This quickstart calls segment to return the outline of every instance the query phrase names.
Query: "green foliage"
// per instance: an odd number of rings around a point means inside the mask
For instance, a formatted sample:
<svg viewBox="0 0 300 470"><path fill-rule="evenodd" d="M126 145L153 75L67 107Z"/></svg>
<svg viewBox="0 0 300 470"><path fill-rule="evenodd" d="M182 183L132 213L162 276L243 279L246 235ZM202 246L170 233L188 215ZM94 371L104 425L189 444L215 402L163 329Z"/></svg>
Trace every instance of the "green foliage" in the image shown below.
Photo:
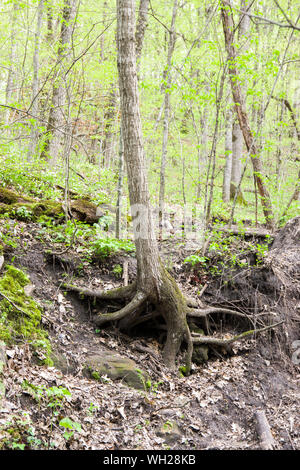
<svg viewBox="0 0 300 470"><path fill-rule="evenodd" d="M185 264L189 264L193 267L197 265L203 265L206 263L207 259L206 257L197 255L193 254L195 255L189 255L189 256L185 258L184 262Z"/></svg>
<svg viewBox="0 0 300 470"><path fill-rule="evenodd" d="M43 385L35 385L29 382L25 379L22 383L22 387L39 403L39 409L42 404L47 407L56 411L60 409L64 406L66 400L71 397L70 391L65 387L61 386L57 387L58 386L47 387Z"/></svg>
<svg viewBox="0 0 300 470"><path fill-rule="evenodd" d="M74 432L81 432L81 424L70 419L70 418L67 417L62 419L59 422L59 426L63 427L65 430L64 434L63 435L64 437L67 441L74 436Z"/></svg>
<svg viewBox="0 0 300 470"><path fill-rule="evenodd" d="M26 449L37 450L44 447L45 443L40 439L36 436L36 430L27 412L22 414L16 414L11 416L7 421L0 425L0 450L24 450Z"/></svg>
<svg viewBox="0 0 300 470"><path fill-rule="evenodd" d="M11 213L13 215L15 215L18 220L28 221L32 220L33 216L33 213L25 206L21 206L16 209L13 209Z"/></svg>
<svg viewBox="0 0 300 470"><path fill-rule="evenodd" d="M113 272L117 278L120 278L122 275L123 269L121 265L117 264L116 264L113 269Z"/></svg>
<svg viewBox="0 0 300 470"><path fill-rule="evenodd" d="M135 246L133 242L129 240L119 239L107 238L105 239L97 239L93 241L92 246L92 251L97 257L104 258L123 252L127 253L131 253L135 251Z"/></svg>

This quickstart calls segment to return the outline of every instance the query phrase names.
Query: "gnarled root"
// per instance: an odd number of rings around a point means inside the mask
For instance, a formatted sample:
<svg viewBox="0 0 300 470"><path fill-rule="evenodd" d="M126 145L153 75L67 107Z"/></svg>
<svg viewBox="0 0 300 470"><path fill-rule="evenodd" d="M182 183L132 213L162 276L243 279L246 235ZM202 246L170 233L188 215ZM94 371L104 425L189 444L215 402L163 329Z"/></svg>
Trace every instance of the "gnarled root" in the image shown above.
<svg viewBox="0 0 300 470"><path fill-rule="evenodd" d="M196 334L192 335L192 340L194 344L204 344L214 346L218 346L223 348L229 352L231 346L234 342L242 340L247 338L250 336L258 334L274 328L284 323L286 321L282 321L278 322L263 328L250 330L247 331L228 339L224 339Z"/></svg>
<svg viewBox="0 0 300 470"><path fill-rule="evenodd" d="M130 302L123 308L117 311L112 313L102 314L98 315L94 320L97 326L101 326L106 323L112 321L122 320L125 316L130 314L138 308L142 306L142 304L147 300L147 296L144 292L138 291Z"/></svg>
<svg viewBox="0 0 300 470"><path fill-rule="evenodd" d="M65 289L87 296L103 300L122 300L128 303L122 308L112 313L99 313L94 320L97 326L101 326L109 322L119 321L119 328L131 328L143 322L159 317L164 318L167 335L162 355L165 365L175 370L176 358L184 342L186 346L185 374L189 374L191 368L193 348L193 344L204 344L225 349L230 352L232 343L281 325L282 321L263 328L250 330L229 339L225 339L191 333L187 321L187 316L206 320L209 315L220 313L246 318L251 322L251 318L247 315L237 311L224 308L212 307L196 309L196 303L184 297L174 279L165 269L161 267L159 283L147 291L138 288L137 283L107 291L85 289L72 285L65 285ZM146 303L151 304L151 312L144 314Z"/></svg>
<svg viewBox="0 0 300 470"><path fill-rule="evenodd" d="M134 296L136 292L136 284L134 283L127 286L124 286L117 288L109 290L96 290L88 289L80 287L70 284L63 284L63 286L66 290L79 293L80 295L99 299L108 300L125 300Z"/></svg>
<svg viewBox="0 0 300 470"><path fill-rule="evenodd" d="M122 300L129 301L125 306L116 312L106 313L99 313L94 319L96 326L103 326L106 322L120 321L119 326L122 328L129 328L148 320L160 316L165 320L167 333L166 342L163 351L163 358L166 365L173 369L175 368L176 358L184 341L187 345L185 372L188 374L191 368L191 360L193 349L193 343L186 317L187 308L187 303L175 281L165 269L161 266L160 279L159 285L149 292L139 289L136 283L123 287L107 291L87 289L68 284L63 285L67 290L78 293L81 295L103 300ZM147 300L152 305L153 311L142 315Z"/></svg>

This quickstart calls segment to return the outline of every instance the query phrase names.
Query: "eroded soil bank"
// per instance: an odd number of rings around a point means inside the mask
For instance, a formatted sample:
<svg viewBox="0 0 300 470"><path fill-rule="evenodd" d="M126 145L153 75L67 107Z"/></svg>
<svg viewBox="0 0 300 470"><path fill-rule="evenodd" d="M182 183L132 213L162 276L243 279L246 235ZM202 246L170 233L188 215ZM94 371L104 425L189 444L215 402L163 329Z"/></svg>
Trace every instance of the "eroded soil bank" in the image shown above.
<svg viewBox="0 0 300 470"><path fill-rule="evenodd" d="M40 359L27 341L4 348L5 364L2 377L6 392L0 407L0 440L2 448L110 449L259 449L260 445L255 426L254 414L256 410L264 410L279 449L300 449L299 411L299 368L292 362L293 346L299 335L299 219L275 240L263 262L253 267L253 254L243 255L247 262L229 274L225 268L218 276L200 266L190 271L183 262L187 255L184 245L173 241L161 247L162 256L186 294L195 295L207 284L200 301L212 305L234 306L251 314L261 310L264 304L269 317L280 318L285 314L286 322L283 328L235 344L231 356L210 350L207 361L194 365L190 377L180 377L163 367L160 355L160 337L151 329L143 328L133 336L118 332L113 325L99 331L91 321L94 310L100 307L92 302L64 292L61 283L75 278L78 284L96 288L107 289L123 283L113 271L113 266L122 265L124 257L111 258L99 263L84 262L75 242L66 252L62 244L60 251L40 239L38 223L17 221L12 224L17 243L16 247L4 246L4 260L25 271L32 285L31 295L43 308L42 325L48 333L52 348L53 367L40 366ZM121 377L114 379L105 374L91 376L85 373L88 358L100 354L117 355L135 362L136 369L146 374L145 387L133 388ZM221 315L210 320L211 333L218 331L225 335L233 331L240 332L244 325ZM218 266L218 251L208 255L208 266ZM128 258L129 279L135 277L135 259ZM48 254L52 251L65 253L58 255Z"/></svg>

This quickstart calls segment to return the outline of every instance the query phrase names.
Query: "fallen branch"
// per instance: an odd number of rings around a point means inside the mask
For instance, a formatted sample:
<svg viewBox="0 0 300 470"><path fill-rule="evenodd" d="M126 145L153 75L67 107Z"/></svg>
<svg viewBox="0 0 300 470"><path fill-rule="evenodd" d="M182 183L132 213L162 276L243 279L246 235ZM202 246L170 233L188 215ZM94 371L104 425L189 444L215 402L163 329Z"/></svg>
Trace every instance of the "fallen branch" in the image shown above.
<svg viewBox="0 0 300 470"><path fill-rule="evenodd" d="M233 337L228 339L216 338L203 335L196 334L192 334L192 340L194 344L205 344L209 345L222 347L228 350L230 345L237 341L244 339L251 335L261 333L270 329L272 329L286 322L284 320L279 322L265 327L260 329L249 330Z"/></svg>
<svg viewBox="0 0 300 470"><path fill-rule="evenodd" d="M237 227L233 226L229 227L227 226L219 227L213 226L213 230L217 232L222 232L231 235L250 237L265 238L271 236L271 232L265 229L250 228L244 229L240 227L236 226Z"/></svg>
<svg viewBox="0 0 300 470"><path fill-rule="evenodd" d="M212 314L219 313L228 314L245 318L249 318L246 314L239 312L238 311L225 308L217 307L208 307L203 309L189 308L187 310L187 316L189 317L204 318Z"/></svg>
<svg viewBox="0 0 300 470"><path fill-rule="evenodd" d="M264 411L262 410L257 410L254 415L256 422L256 427L257 433L260 439L260 445L262 450L274 450L275 446L276 446L275 441L272 435L270 427Z"/></svg>

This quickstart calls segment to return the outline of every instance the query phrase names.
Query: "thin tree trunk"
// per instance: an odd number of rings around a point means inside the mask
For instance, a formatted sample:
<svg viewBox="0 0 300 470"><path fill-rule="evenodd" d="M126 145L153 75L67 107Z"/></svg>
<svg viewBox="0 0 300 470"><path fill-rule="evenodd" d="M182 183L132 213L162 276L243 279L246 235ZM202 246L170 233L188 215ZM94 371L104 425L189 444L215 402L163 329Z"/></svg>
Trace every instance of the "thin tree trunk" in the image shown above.
<svg viewBox="0 0 300 470"><path fill-rule="evenodd" d="M47 34L46 38L47 42L51 43L52 42L54 37L53 30L53 20L52 11L52 7L48 2L47 7Z"/></svg>
<svg viewBox="0 0 300 470"><path fill-rule="evenodd" d="M148 12L150 4L150 0L140 0L139 11L137 23L135 36L136 42L136 53L137 67L137 71L139 74L141 56L143 44L145 32L147 27L148 16Z"/></svg>
<svg viewBox="0 0 300 470"><path fill-rule="evenodd" d="M232 121L233 115L231 107L226 113L225 136L225 164L223 178L223 183L222 198L225 203L228 203L230 200L230 184L231 180L232 158L232 150L233 146L232 131Z"/></svg>
<svg viewBox="0 0 300 470"><path fill-rule="evenodd" d="M171 63L176 41L175 23L177 14L178 4L178 0L174 0L171 24L169 38L167 58L167 64L163 76L163 88L165 89L164 102L164 110L163 133L162 154L161 161L160 178L159 201L159 236L162 237L163 226L165 191L165 174L167 158L167 150L169 130L170 108L170 88L172 79L171 74Z"/></svg>
<svg viewBox="0 0 300 470"><path fill-rule="evenodd" d="M141 56L145 32L147 27L148 11L150 3L150 0L140 0L139 13L137 22L135 35L136 47L136 55L137 75L139 70ZM121 238L121 222L122 208L121 204L122 200L122 195L124 172L124 148L122 130L122 124L120 129L119 144L119 158L118 181L117 193L116 220L116 238L119 239Z"/></svg>
<svg viewBox="0 0 300 470"><path fill-rule="evenodd" d="M223 70L220 82L220 86L216 93L216 113L215 126L212 145L212 150L211 148L209 167L207 173L207 180L205 198L205 207L204 212L205 214L206 226L210 218L211 208L213 199L214 181L215 176L216 156L216 150L217 142L219 127L220 115L220 111L223 95L224 85L226 73L226 66ZM212 169L210 181L210 188L208 188L209 175L210 171L210 165ZM209 191L209 198L208 195L208 189Z"/></svg>
<svg viewBox="0 0 300 470"><path fill-rule="evenodd" d="M48 156L53 164L56 164L57 158L59 154L62 140L62 131L66 122L65 114L66 98L66 89L67 85L66 80L66 72L68 69L68 61L70 57L71 49L71 40L76 12L77 0L65 0L62 14L60 40L57 61L58 67L56 80L54 81L52 99L48 122L47 136L42 155L44 158Z"/></svg>
<svg viewBox="0 0 300 470"><path fill-rule="evenodd" d="M119 157L118 180L117 193L116 216L116 238L119 239L121 238L121 218L122 208L121 204L122 200L123 176L124 176L124 155L123 146L122 129L120 129L119 148Z"/></svg>
<svg viewBox="0 0 300 470"><path fill-rule="evenodd" d="M16 25L17 13L19 8L18 6L18 2L14 1L13 3L13 7L11 23L10 53L9 54L9 67L6 88L5 104L10 105L13 99L15 92L16 83L17 79L16 64L16 54L17 50L16 35ZM11 118L11 109L7 108L4 121L6 127L9 123Z"/></svg>
<svg viewBox="0 0 300 470"><path fill-rule="evenodd" d="M44 0L40 0L38 4L37 15L37 20L35 38L34 52L33 61L33 71L32 94L31 109L32 115L38 117L39 111L39 99L38 95L39 89L39 57L41 34L41 30L43 14L44 4ZM30 161L36 154L38 143L38 138L39 134L37 120L31 126L31 133L30 142L28 150L27 160Z"/></svg>
<svg viewBox="0 0 300 470"><path fill-rule="evenodd" d="M263 177L262 165L253 135L251 131L245 105L245 100L238 79L238 74L235 62L236 53L233 43L233 30L234 32L232 17L228 12L226 3L222 0L221 3L221 12L225 41L228 56L229 70L233 100L235 104L235 108L243 135L247 150L250 154L254 172L261 200L263 210L268 228L274 229L274 218L271 200L269 193L265 185Z"/></svg>
<svg viewBox="0 0 300 470"><path fill-rule="evenodd" d="M103 153L103 166L107 168L110 166L112 158L113 152L113 124L115 116L116 110L116 95L114 87L114 84L110 84L110 90L107 104L105 108L104 117L104 130Z"/></svg>
<svg viewBox="0 0 300 470"><path fill-rule="evenodd" d="M117 0L118 24L117 29L118 61L119 81L122 117L122 129L124 145L124 156L127 168L129 195L134 228L137 264L137 293L128 305L118 312L109 315L109 319L127 315L141 306L147 299L155 305L158 313L162 315L167 325L167 338L163 354L165 363L175 369L175 359L183 340L188 343L187 362L187 373L191 368L192 341L186 318L186 303L176 283L167 272L160 261L152 215L146 170L146 163L142 140L142 133L136 65L135 36L135 23L134 19L135 5L134 0Z"/></svg>
<svg viewBox="0 0 300 470"><path fill-rule="evenodd" d="M232 131L232 159L231 182L236 188L241 178L242 166L243 142L243 134L238 120L234 119ZM248 15L241 13L239 25L238 30L238 41L240 42L245 39L248 34L250 25L250 19ZM240 7L241 11L249 11L250 7L247 8L247 0L241 0L241 4ZM246 84L240 87L244 95L246 95Z"/></svg>

